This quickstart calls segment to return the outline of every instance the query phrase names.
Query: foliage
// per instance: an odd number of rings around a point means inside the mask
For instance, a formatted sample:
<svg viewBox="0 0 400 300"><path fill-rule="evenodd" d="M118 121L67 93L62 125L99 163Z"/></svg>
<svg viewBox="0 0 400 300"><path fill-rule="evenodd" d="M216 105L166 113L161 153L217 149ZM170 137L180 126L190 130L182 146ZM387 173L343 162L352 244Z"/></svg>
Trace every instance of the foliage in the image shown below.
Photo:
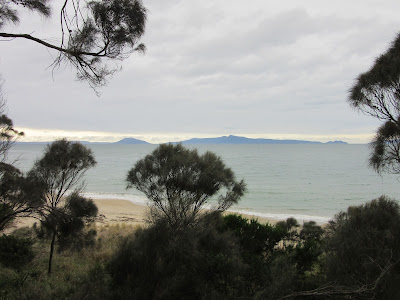
<svg viewBox="0 0 400 300"><path fill-rule="evenodd" d="M347 288L343 290L358 291L359 298L394 299L399 297L398 288L400 277L400 208L397 202L382 196L380 198L359 206L348 208L347 212L340 212L329 225L328 230L326 254L326 269L328 281L334 281Z"/></svg>
<svg viewBox="0 0 400 300"><path fill-rule="evenodd" d="M299 274L304 275L308 272L312 270L315 264L318 263L318 259L323 253L324 245L323 240L323 236L325 231L313 221L309 221L304 223L298 235L299 239L296 244L294 248L294 252L293 259L296 265Z"/></svg>
<svg viewBox="0 0 400 300"><path fill-rule="evenodd" d="M2 1L0 8L0 28L4 26L7 23L19 23L20 19L16 10L15 7L22 6L32 11L38 12L40 14L45 17L49 17L51 13L51 10L48 3L48 0L13 0L9 1Z"/></svg>
<svg viewBox="0 0 400 300"><path fill-rule="evenodd" d="M297 243L282 249L282 242L292 235L292 225L298 222L292 219L282 222L287 226L264 224L235 215L229 215L222 218L218 213L202 216L197 224L177 230L170 227L165 219L161 219L148 228L139 230L124 241L109 264L109 270L111 278L111 299L235 299L274 299L317 286L314 281L317 277L309 275L312 271L312 266L317 263L321 253L307 245L313 240L320 242L323 230L313 222L307 223L304 230L297 233ZM302 263L302 257L308 258Z"/></svg>
<svg viewBox="0 0 400 300"><path fill-rule="evenodd" d="M28 176L36 178L45 183L47 188L46 202L48 203L48 207L57 207L65 193L79 184L85 172L96 164L92 151L88 148L77 142L70 142L65 139L61 139L48 145L44 151L44 154L42 158L36 161L32 169L28 172Z"/></svg>
<svg viewBox="0 0 400 300"><path fill-rule="evenodd" d="M201 225L186 228L179 231L172 230L163 219L146 229L138 230L133 237L127 238L110 262L109 267L112 280L113 299L226 299L233 298L234 292L242 290L235 285L240 284L240 274L243 267L237 247L231 235L217 231L215 222L220 222L218 215L209 215L201 219Z"/></svg>
<svg viewBox="0 0 400 300"><path fill-rule="evenodd" d="M219 213L202 214L192 226L172 229L163 217L146 228L135 229L124 226L106 226L97 229L99 236L90 249L84 248L78 253L67 249L61 253L52 277L47 276L43 270L45 265L45 240L36 240L27 228L14 231L15 237L31 236L31 248L36 255L30 264L20 262L17 271L0 264L0 298L13 299L188 299L324 299L399 299L398 285L400 281L399 265L400 259L400 207L395 201L382 197L364 205L353 207L336 215L327 228L327 232L311 220L300 227L295 219L291 218L273 225L265 224L236 215L221 217ZM79 195L75 193L76 201L66 201L65 210L78 211L77 215L89 217L90 205L78 199ZM19 245L14 254L21 258L25 257ZM3 243L0 237L0 258L2 246L8 248L12 243ZM84 232L90 232L91 228L85 227Z"/></svg>
<svg viewBox="0 0 400 300"><path fill-rule="evenodd" d="M266 299L275 300L296 290L299 280L295 264L292 262L291 257L284 252L280 253L276 253L268 262L266 266L266 278L267 278L259 288L259 291L255 295L254 299Z"/></svg>
<svg viewBox="0 0 400 300"><path fill-rule="evenodd" d="M277 222L276 226L279 227L286 232L286 234L282 242L282 247L284 247L288 246L292 249L293 243L297 242L298 236L298 229L300 226L298 222L295 218L291 217L290 217L285 220Z"/></svg>
<svg viewBox="0 0 400 300"><path fill-rule="evenodd" d="M133 168L129 171L127 176L128 188L133 187L144 193L153 204L153 213L156 219L166 218L168 224L173 228L185 227L195 222L202 208L213 197L217 198L218 205L212 210L224 211L237 202L245 191L245 185L243 181L236 181L233 171L225 166L221 158L210 152L199 155L197 151L184 148L181 144L174 145L170 144L162 144L149 155L137 162Z"/></svg>
<svg viewBox="0 0 400 300"><path fill-rule="evenodd" d="M6 102L2 91L3 83L0 76L0 232L7 226L18 216L25 216L30 214L30 207L35 201L32 197L25 198L20 196L25 192L26 181L21 172L11 164L7 162L7 155L9 150L15 141L25 134L14 129L12 120L5 114L6 106Z"/></svg>
<svg viewBox="0 0 400 300"><path fill-rule="evenodd" d="M20 132L15 129L14 129L12 120L5 114L1 114L0 117L0 162L5 162L7 158L7 154L9 149L10 149L13 144L15 140L24 135L24 133Z"/></svg>
<svg viewBox="0 0 400 300"><path fill-rule="evenodd" d="M52 276L48 276L46 268L48 263L47 258L48 253L47 245L47 241L37 238L32 228L21 228L13 232L13 236L30 236L34 258L29 264L24 264L17 270L5 267L0 264L0 299L17 299L26 300L35 299L39 300L56 299L113 299L108 296L110 293L110 278L105 267L114 252L117 248L127 231L132 232L133 228L121 225L119 226L109 225L104 227L92 228L99 232L98 237L102 239L100 243L97 239L95 246L90 248L84 248L79 252L67 250L59 254L57 262L52 271ZM89 227L83 230L88 231Z"/></svg>
<svg viewBox="0 0 400 300"><path fill-rule="evenodd" d="M66 197L64 206L61 208L53 210L41 223L41 227L38 231L38 235L42 237L47 236L51 237L55 229L56 232L56 237L61 251L70 248L77 250L93 245L96 234L95 230L91 229L84 233L85 226L92 222L94 217L97 215L98 209L91 199L87 199L81 196L77 192L73 192L72 194Z"/></svg>
<svg viewBox="0 0 400 300"><path fill-rule="evenodd" d="M274 225L260 223L255 219L250 220L238 215L228 215L224 217L224 230L232 231L238 239L240 246L242 259L248 266L244 272L245 283L244 284L247 295L252 295L258 299L276 299L292 292L314 287L309 281L315 280L314 278L310 279L310 274L312 269L318 262L319 257L322 253L321 238L324 230L314 222L306 222L300 231L296 230L299 225L296 219L292 218L278 222Z"/></svg>
<svg viewBox="0 0 400 300"><path fill-rule="evenodd" d="M51 235L51 242L48 273L51 273L51 264L56 240L65 242L82 230L84 222L97 214L97 209L93 202L84 198L79 195L79 190L83 185L81 180L86 170L95 165L96 163L91 150L79 143L67 141L63 139L54 142L48 145L42 158L36 161L33 167L28 173L28 177L44 183L46 190L43 201L44 203L40 209L39 216L43 230ZM65 199L63 198L74 188L76 190ZM82 184L80 187L77 185Z"/></svg>
<svg viewBox="0 0 400 300"><path fill-rule="evenodd" d="M75 0L65 0L60 11L61 29L61 45L50 44L47 40L37 38L29 34L0 33L0 37L7 38L21 38L36 42L50 49L58 51L59 55L52 64L57 66L64 61L68 62L76 68L78 79L87 80L92 87L96 87L105 84L106 78L114 73L119 68L110 66L106 61L113 60L122 60L135 51L145 52L145 46L139 42L145 30L146 16L146 11L140 0L100 0L84 1L85 6L81 7L83 1ZM52 10L49 0L13 0L9 1L1 1L0 10L0 28L7 23L19 23L18 10L22 8L37 12L45 17L50 17Z"/></svg>
<svg viewBox="0 0 400 300"><path fill-rule="evenodd" d="M352 106L366 114L374 117L384 122L377 131L376 136L371 144L372 152L370 159L370 164L377 172L383 172L400 173L400 109L400 33L393 42L391 46L385 53L378 57L370 70L360 75L351 89L348 101Z"/></svg>
<svg viewBox="0 0 400 300"><path fill-rule="evenodd" d="M14 219L18 217L29 217L33 216L43 203L43 198L42 198L45 188L43 184L33 178L26 178L18 169L11 165L6 163L0 162L0 231L4 230L7 226L11 224Z"/></svg>
<svg viewBox="0 0 400 300"><path fill-rule="evenodd" d="M6 100L3 94L3 81L0 75L0 162L6 163L8 151L16 140L20 137L24 135L24 133L18 131L13 127L13 123L11 119L6 115ZM0 16L1 14L1 4L0 6ZM0 28L1 26L1 18L0 20Z"/></svg>
<svg viewBox="0 0 400 300"><path fill-rule="evenodd" d="M15 236L9 235L4 235L0 237L0 265L9 268L19 269L28 263L34 258L34 254L32 248L32 240L25 238L20 238Z"/></svg>
<svg viewBox="0 0 400 300"><path fill-rule="evenodd" d="M272 252L279 242L287 236L287 231L283 228L279 226L275 226L268 224L262 224L254 219L249 220L239 215L229 214L223 218L224 222L225 230L233 231L240 243L244 253L247 255L267 255Z"/></svg>
<svg viewBox="0 0 400 300"><path fill-rule="evenodd" d="M239 242L241 258L248 267L243 270L243 276L244 280L243 289L245 295L254 295L264 288L266 283L276 279L270 277L271 267L271 263L270 259L279 242L287 236L287 232L283 227L260 223L254 219L249 220L239 215L230 214L223 217L224 224L223 231L232 232Z"/></svg>

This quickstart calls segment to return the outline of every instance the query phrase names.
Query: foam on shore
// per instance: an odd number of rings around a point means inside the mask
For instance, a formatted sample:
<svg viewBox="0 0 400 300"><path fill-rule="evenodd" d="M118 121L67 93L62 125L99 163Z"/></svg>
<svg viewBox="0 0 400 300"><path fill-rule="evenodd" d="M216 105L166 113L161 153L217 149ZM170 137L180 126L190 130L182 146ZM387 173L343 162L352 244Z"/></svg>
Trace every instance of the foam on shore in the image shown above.
<svg viewBox="0 0 400 300"><path fill-rule="evenodd" d="M310 221L314 221L320 224L325 224L329 222L332 218L327 216L316 216L301 214L279 213L270 213L258 212L250 210L245 210L236 208L228 209L228 212L236 213L244 215L251 217L259 218L272 221L274 223L292 217L298 220L300 223ZM130 202L133 204L141 206L148 206L149 202L146 197L130 194L117 194L95 193L84 193L84 196L89 198L101 200L107 199L108 200L125 200Z"/></svg>

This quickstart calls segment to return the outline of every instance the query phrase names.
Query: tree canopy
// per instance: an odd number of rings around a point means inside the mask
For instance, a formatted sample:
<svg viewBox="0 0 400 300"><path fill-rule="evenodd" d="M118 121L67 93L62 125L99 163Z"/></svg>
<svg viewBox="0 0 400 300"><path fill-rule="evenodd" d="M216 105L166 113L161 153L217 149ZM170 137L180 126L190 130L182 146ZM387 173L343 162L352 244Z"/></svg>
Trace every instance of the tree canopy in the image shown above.
<svg viewBox="0 0 400 300"><path fill-rule="evenodd" d="M79 231L83 228L83 218L94 216L97 214L97 209L91 201L79 196L79 192L83 186L81 179L85 172L96 164L92 151L88 148L77 142L71 142L64 139L53 142L46 147L43 157L35 162L34 166L28 173L28 178L35 178L35 180L44 184L46 191L43 195L43 204L38 211L42 226L51 236L51 243L48 273L51 273L51 265L56 237L59 241L64 237ZM71 192L74 189L72 194L68 196L67 192Z"/></svg>
<svg viewBox="0 0 400 300"><path fill-rule="evenodd" d="M370 164L377 172L386 171L392 173L400 173L400 33L393 42L390 48L383 54L377 58L374 64L369 71L360 74L350 92L348 100L351 105L362 112L384 122L379 128L375 137L371 144L372 148L372 153L370 157Z"/></svg>
<svg viewBox="0 0 400 300"><path fill-rule="evenodd" d="M145 52L145 45L140 40L145 31L146 11L140 0L94 0L90 1L64 0L60 12L61 40L59 44L53 44L27 33L0 32L0 37L8 39L20 38L29 40L40 44L48 48L58 51L58 55L52 65L56 67L65 61L76 67L78 79L88 81L92 87L97 87L105 84L108 77L119 69L114 61L126 59L133 51ZM20 22L19 9L27 9L38 13L44 17L50 17L52 13L51 0L13 0L7 1L1 0L0 5L0 31L6 23L16 23ZM111 60L115 63L109 64Z"/></svg>
<svg viewBox="0 0 400 300"><path fill-rule="evenodd" d="M9 164L0 162L0 232L8 226L16 217L30 217L35 215L36 211L40 209L43 204L43 196L45 192L45 187L43 183L38 181L31 177L26 177L20 170Z"/></svg>
<svg viewBox="0 0 400 300"><path fill-rule="evenodd" d="M186 149L181 145L163 144L144 158L138 161L133 168L129 171L127 176L128 188L134 187L145 194L153 203L154 207L153 212L159 216L167 218L169 224L173 227L183 227L194 222L199 212L203 207L214 196L217 201L214 210L223 211L239 201L245 190L245 181L236 181L233 171L225 166L221 158L211 152L207 152L201 155L195 150Z"/></svg>
<svg viewBox="0 0 400 300"><path fill-rule="evenodd" d="M25 216L31 216L33 206L36 207L40 204L40 184L31 183L24 176L21 171L8 162L7 157L9 150L18 137L22 136L24 132L20 132L14 129L12 120L5 114L6 101L3 96L2 89L2 80L0 76L0 232L13 221L16 217Z"/></svg>
<svg viewBox="0 0 400 300"><path fill-rule="evenodd" d="M85 172L96 164L92 151L88 148L77 142L71 142L63 139L54 142L48 145L45 150L42 158L36 161L32 169L29 171L28 176L34 177L45 183L47 189L46 200L49 208L56 207L60 202L67 192L74 188L80 189L79 184Z"/></svg>
<svg viewBox="0 0 400 300"><path fill-rule="evenodd" d="M19 131L14 128L12 120L6 115L6 100L3 94L3 81L0 75L0 162L6 162L7 156L8 151L16 140L20 137L24 135L24 133Z"/></svg>

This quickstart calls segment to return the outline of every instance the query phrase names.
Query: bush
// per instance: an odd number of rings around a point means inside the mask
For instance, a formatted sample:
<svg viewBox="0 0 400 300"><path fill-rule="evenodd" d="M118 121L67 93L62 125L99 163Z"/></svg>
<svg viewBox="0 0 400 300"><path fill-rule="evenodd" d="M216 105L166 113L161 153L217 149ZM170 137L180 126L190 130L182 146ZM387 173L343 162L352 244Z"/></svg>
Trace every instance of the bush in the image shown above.
<svg viewBox="0 0 400 300"><path fill-rule="evenodd" d="M233 298L237 292L242 290L240 275L244 266L241 261L237 245L234 238L229 233L222 233L215 229L221 221L220 217L208 216L198 226L188 227L184 230L172 230L165 222L159 222L150 228L138 230L134 236L126 239L109 264L109 268L113 283L114 299L220 299Z"/></svg>
<svg viewBox="0 0 400 300"><path fill-rule="evenodd" d="M10 268L18 269L29 263L34 258L34 254L32 248L32 241L26 238L22 238L10 235L3 235L0 239L0 264L5 267Z"/></svg>
<svg viewBox="0 0 400 300"><path fill-rule="evenodd" d="M242 247L245 252L250 255L257 255L266 254L272 251L275 246L287 235L287 231L283 227L270 225L271 224L260 224L256 219L249 220L239 215L235 215L231 214L224 217L225 230L233 231L236 236L239 240Z"/></svg>
<svg viewBox="0 0 400 300"><path fill-rule="evenodd" d="M246 269L244 276L247 295L254 295L258 298L263 299L275 299L310 285L307 281L310 279L304 274L310 270L318 260L318 257L322 254L321 241L321 237L324 231L314 222L306 222L300 231L297 229L299 225L296 219L292 218L279 222L275 225L265 224L260 224L256 219L249 220L239 215L228 215L224 217L224 230L232 231L239 241L241 248L241 253L243 261L250 267Z"/></svg>
<svg viewBox="0 0 400 300"><path fill-rule="evenodd" d="M344 286L347 291L361 290L359 297L382 299L400 299L400 293L398 289L400 281L400 208L397 202L383 196L364 205L348 208L347 212L342 212L336 215L333 221L329 224L328 229L326 256L326 270L328 280L336 282Z"/></svg>

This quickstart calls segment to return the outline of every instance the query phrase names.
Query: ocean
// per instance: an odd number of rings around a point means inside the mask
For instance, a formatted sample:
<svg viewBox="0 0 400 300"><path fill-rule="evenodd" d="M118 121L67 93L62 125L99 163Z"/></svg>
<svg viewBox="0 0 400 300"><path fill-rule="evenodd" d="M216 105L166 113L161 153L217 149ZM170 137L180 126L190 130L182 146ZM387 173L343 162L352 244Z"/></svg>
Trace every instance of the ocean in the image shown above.
<svg viewBox="0 0 400 300"><path fill-rule="evenodd" d="M327 222L337 213L353 205L358 205L383 195L396 199L400 190L399 175L379 175L368 167L368 158L370 150L368 145L316 144L302 144L284 145L280 144L262 145L230 144L232 145L191 145L186 147L197 148L200 154L209 150L222 157L226 165L232 169L238 179L242 179L246 182L248 191L238 204L229 210L259 216L278 219L294 217L300 221L313 220L320 222ZM158 146L152 145L90 144L98 164L85 174L85 195L92 198L124 199L144 205L147 201L142 193L134 189L126 190L125 178L129 169L138 161ZM9 161L15 161L16 166L25 172L31 168L35 160L41 157L45 145L33 144L15 144L9 153Z"/></svg>

